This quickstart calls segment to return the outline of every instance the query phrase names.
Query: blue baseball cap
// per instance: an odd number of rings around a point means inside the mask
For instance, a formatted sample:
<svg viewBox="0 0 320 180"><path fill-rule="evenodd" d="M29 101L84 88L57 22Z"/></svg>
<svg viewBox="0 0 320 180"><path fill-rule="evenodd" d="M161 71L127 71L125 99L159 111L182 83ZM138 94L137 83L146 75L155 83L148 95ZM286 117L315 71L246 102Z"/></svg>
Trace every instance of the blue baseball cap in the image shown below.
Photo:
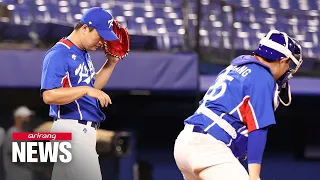
<svg viewBox="0 0 320 180"><path fill-rule="evenodd" d="M118 38L112 29L113 23L113 18L111 14L102 8L98 7L95 7L88 9L83 15L80 21L88 26L95 28L101 37L105 40L111 41L114 40L118 40Z"/></svg>

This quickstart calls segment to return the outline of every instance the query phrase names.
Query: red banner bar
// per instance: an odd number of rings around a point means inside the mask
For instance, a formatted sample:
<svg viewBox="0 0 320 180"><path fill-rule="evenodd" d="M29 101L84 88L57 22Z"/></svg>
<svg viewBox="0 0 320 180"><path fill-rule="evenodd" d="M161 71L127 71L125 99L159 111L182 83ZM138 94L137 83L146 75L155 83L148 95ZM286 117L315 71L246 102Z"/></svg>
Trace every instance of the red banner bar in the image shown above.
<svg viewBox="0 0 320 180"><path fill-rule="evenodd" d="M36 140L42 141L59 140L72 140L72 135L71 133L53 132L55 133L49 132L40 132L42 133L36 132L14 132L12 135L12 140L19 141L32 141Z"/></svg>

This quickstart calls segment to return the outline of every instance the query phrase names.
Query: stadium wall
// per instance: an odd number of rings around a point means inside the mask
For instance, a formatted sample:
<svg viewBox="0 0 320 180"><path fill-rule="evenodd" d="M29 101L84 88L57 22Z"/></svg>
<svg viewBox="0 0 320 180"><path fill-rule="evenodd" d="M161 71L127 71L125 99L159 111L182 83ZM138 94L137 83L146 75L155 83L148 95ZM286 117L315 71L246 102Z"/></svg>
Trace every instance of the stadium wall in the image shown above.
<svg viewBox="0 0 320 180"><path fill-rule="evenodd" d="M114 131L127 130L135 132L137 149L152 149L172 151L175 138L183 127L183 120L193 113L197 107L197 101L196 92L198 79L201 87L200 98L205 90L214 79L215 75L209 75L198 77L198 60L196 55L192 54L146 53L132 53L116 67L114 75L104 90L110 95L113 104L103 110L107 116L107 120L101 124L101 128ZM318 79L300 77L292 80L293 101L290 107L281 107L276 113L277 125L271 129L268 138L267 154L282 153L292 155L298 159L304 158L304 153L307 146L319 146L320 135L317 128L320 124L317 117L318 103L320 99L318 85L320 84ZM1 60L0 69L1 77L0 81L2 98L0 102L1 126L7 128L12 125L12 110L22 104L26 105L37 112L37 118L42 121L51 120L48 116L49 107L43 103L39 93L41 70L41 61L45 51L0 51ZM90 54L97 69L103 64L104 58L100 51Z"/></svg>

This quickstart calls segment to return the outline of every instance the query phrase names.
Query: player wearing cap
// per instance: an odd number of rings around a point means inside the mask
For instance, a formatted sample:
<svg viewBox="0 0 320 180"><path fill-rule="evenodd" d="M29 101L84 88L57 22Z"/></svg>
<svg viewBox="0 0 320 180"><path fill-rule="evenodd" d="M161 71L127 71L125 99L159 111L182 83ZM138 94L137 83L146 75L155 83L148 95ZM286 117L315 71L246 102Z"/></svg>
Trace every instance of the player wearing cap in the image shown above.
<svg viewBox="0 0 320 180"><path fill-rule="evenodd" d="M288 107L291 101L290 87L288 81L298 69L302 63L302 51L300 45L285 33L273 30L261 39L259 47L254 53L254 55L245 55L235 58L227 68L220 72L217 78L210 87L201 101L199 107L195 113L185 120L185 128L181 131L176 140L174 150L174 156L178 167L186 180L256 180L260 179L260 172L263 154L265 148L268 129L272 126L276 124L274 113L280 102ZM247 159L249 174L238 160Z"/></svg>
<svg viewBox="0 0 320 180"><path fill-rule="evenodd" d="M119 39L113 31L113 16L103 9L98 7L94 7L86 11L72 33L67 37L62 39L57 43L45 54L42 65L41 94L45 103L50 105L50 110L49 115L55 119L51 131L54 132L72 132L72 147L71 151L72 155L72 162L66 164L59 162L55 163L52 174L52 179L57 180L102 180L96 149L96 130L100 122L105 120L105 116L100 107L106 107L111 104L111 100L109 96L101 90L107 82L120 58L107 54L107 60L98 72L96 72L88 50L95 50L106 41L115 41Z"/></svg>
<svg viewBox="0 0 320 180"><path fill-rule="evenodd" d="M21 132L26 131L24 127L26 122L30 121L32 115L35 115L35 112L31 110L26 106L19 106L18 108L14 110L13 115L14 125L7 130L4 142L2 151L3 155L3 162L4 168L5 180L13 180L17 179L32 180L35 178L35 174L23 163L16 163L12 162L12 137L13 133L17 132Z"/></svg>

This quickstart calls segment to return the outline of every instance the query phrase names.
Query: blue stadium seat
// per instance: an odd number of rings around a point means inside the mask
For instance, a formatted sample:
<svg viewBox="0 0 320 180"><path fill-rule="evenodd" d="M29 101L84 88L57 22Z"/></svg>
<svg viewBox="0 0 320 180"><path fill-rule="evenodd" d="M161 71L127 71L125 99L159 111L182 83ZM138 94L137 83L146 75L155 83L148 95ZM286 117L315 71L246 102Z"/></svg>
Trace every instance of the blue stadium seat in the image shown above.
<svg viewBox="0 0 320 180"><path fill-rule="evenodd" d="M150 3L153 4L162 4L162 5L166 4L166 0L150 0Z"/></svg>
<svg viewBox="0 0 320 180"><path fill-rule="evenodd" d="M296 9L294 10L300 9L300 4L299 6L298 0L291 0L289 3L289 9Z"/></svg>
<svg viewBox="0 0 320 180"><path fill-rule="evenodd" d="M249 11L250 10L241 9L237 9L235 12L235 21L240 22L238 21L243 22L249 21L248 17Z"/></svg>
<svg viewBox="0 0 320 180"><path fill-rule="evenodd" d="M261 23L260 26L260 28L255 35L256 38L262 38L264 36L272 29L273 25L268 24L264 23Z"/></svg>
<svg viewBox="0 0 320 180"><path fill-rule="evenodd" d="M271 0L273 1L269 1L270 5L270 8L277 9L279 9L280 5L279 1L282 1L280 0Z"/></svg>
<svg viewBox="0 0 320 180"><path fill-rule="evenodd" d="M7 4L16 4L16 0L2 0L2 3Z"/></svg>
<svg viewBox="0 0 320 180"><path fill-rule="evenodd" d="M260 0L250 0L250 7L259 8L260 8Z"/></svg>
<svg viewBox="0 0 320 180"><path fill-rule="evenodd" d="M288 26L284 26L284 23L280 21L277 21L274 26L275 28L276 29L280 31L288 32Z"/></svg>
<svg viewBox="0 0 320 180"><path fill-rule="evenodd" d="M157 25L154 18L147 18L146 20L145 18L145 23L148 31L155 31L162 26L158 24Z"/></svg>
<svg viewBox="0 0 320 180"><path fill-rule="evenodd" d="M205 46L220 47L223 41L226 48L230 48L231 38L231 33L235 27L236 37L235 43L236 48L252 49L251 47L257 45L258 39L272 29L278 29L298 38L306 46L305 50L308 55L315 55L320 53L318 37L320 37L319 24L319 11L320 5L318 1L312 0L307 0L303 1L297 0L226 0L225 2L237 7L234 13L234 19L232 19L231 6L223 6L213 1L203 1L202 15L204 15L201 20L201 45ZM25 0L23 4L17 4L15 0L2 0L1 3L14 5L12 12L13 18L10 22L13 27L14 34L19 38L23 34L18 27L31 22L32 18L30 8L32 2L36 2L35 16L37 31L42 39L51 33L56 37L60 36L57 28L53 28L54 24L66 25L67 32L75 24L86 9L95 6L101 6L107 10L124 25L128 24L128 28L132 34L145 34L158 36L160 46L165 49L182 46L183 42L183 17L181 5L182 0L120 0L116 1L94 0L51 0L37 1ZM188 29L190 36L194 40L196 18L196 3L190 2L188 17L189 25ZM301 15L292 16L289 12L295 9ZM270 8L268 9L257 9L253 10L252 8ZM289 2L286 8L286 2ZM46 25L43 23L50 23Z"/></svg>
<svg viewBox="0 0 320 180"><path fill-rule="evenodd" d="M132 20L128 21L128 27L133 31L138 34L141 34L142 32L142 23L137 23L134 19L130 19Z"/></svg>
<svg viewBox="0 0 320 180"><path fill-rule="evenodd" d="M79 6L79 4L71 4L68 6L70 9L71 15L72 13L74 17L75 14L82 14L82 10L86 8L84 8Z"/></svg>
<svg viewBox="0 0 320 180"><path fill-rule="evenodd" d="M47 10L45 6L45 8L43 7L46 11L42 11L42 8L40 12L37 8L37 11L36 9L34 13L35 17L35 21L38 22L49 22L51 18L50 14Z"/></svg>
<svg viewBox="0 0 320 180"><path fill-rule="evenodd" d="M154 16L158 18L165 18L165 13L163 9L164 8L160 8L156 7L152 10L154 10Z"/></svg>
<svg viewBox="0 0 320 180"><path fill-rule="evenodd" d="M209 32L210 42L210 46L215 48L219 48L221 45L222 37L221 35L221 31L216 29L217 30L214 30Z"/></svg>
<svg viewBox="0 0 320 180"><path fill-rule="evenodd" d="M112 7L111 11L112 9L112 15L116 17L117 16L124 16L124 11L122 7L117 5L113 6L115 7Z"/></svg>
<svg viewBox="0 0 320 180"><path fill-rule="evenodd" d="M32 19L32 16L30 8L26 6L22 5L17 5L16 7L15 5L15 9L12 12L13 17L12 22L14 22L18 24L27 24L31 23Z"/></svg>
<svg viewBox="0 0 320 180"><path fill-rule="evenodd" d="M139 3L143 3L144 5L145 1L146 0L131 0L131 2Z"/></svg>
<svg viewBox="0 0 320 180"><path fill-rule="evenodd" d="M319 46L318 38L319 38L317 33L313 32L306 32L304 33L305 37L304 42L308 42L312 43L312 47L316 47Z"/></svg>
<svg viewBox="0 0 320 180"><path fill-rule="evenodd" d="M133 10L132 10L134 13L134 17L145 17L145 11L144 7L133 7Z"/></svg>
<svg viewBox="0 0 320 180"><path fill-rule="evenodd" d="M320 9L318 9L319 7L319 1L313 0L308 0L308 6L310 10L316 10L320 10Z"/></svg>

